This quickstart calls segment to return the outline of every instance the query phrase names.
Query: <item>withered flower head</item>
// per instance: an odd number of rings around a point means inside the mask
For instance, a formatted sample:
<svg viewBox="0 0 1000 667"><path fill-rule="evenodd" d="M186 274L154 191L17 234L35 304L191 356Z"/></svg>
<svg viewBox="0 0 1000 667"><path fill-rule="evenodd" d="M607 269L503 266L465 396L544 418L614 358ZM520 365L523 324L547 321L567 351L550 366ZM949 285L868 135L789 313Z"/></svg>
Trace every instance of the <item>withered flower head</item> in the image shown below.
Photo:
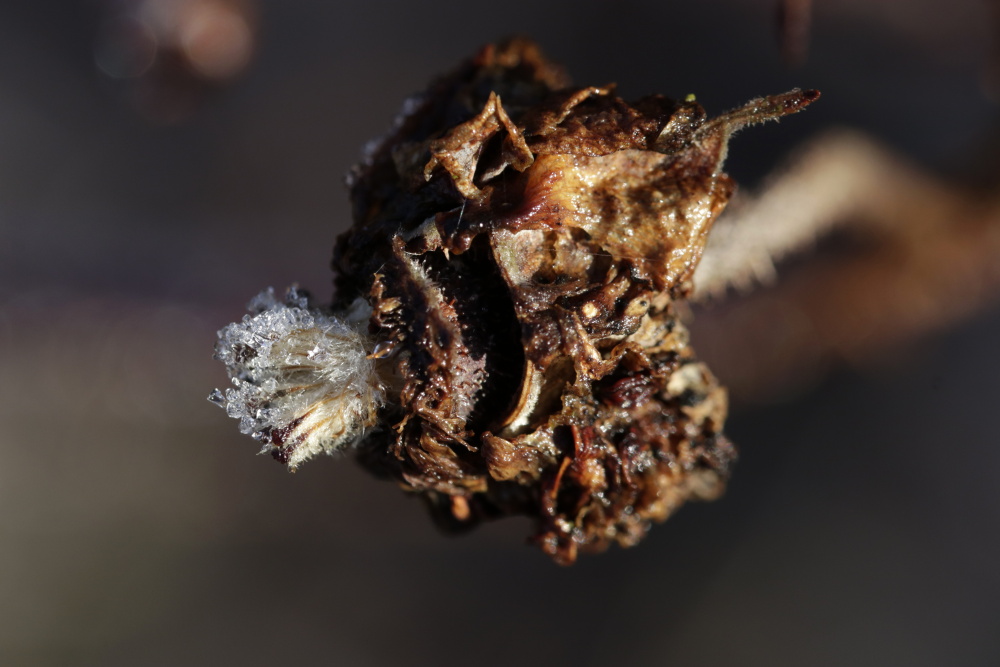
<svg viewBox="0 0 1000 667"><path fill-rule="evenodd" d="M319 449L329 450L364 432L354 451L366 467L423 496L442 525L462 529L487 518L525 514L538 520L534 540L559 563L573 563L579 550L600 551L613 542L632 546L688 499L713 499L721 493L737 453L722 431L727 409L726 393L692 351L675 305L686 297L711 226L734 189L721 169L730 135L741 127L798 111L819 96L812 90L762 98L712 120L697 103L650 96L627 104L610 86L577 88L528 41L516 40L487 48L406 104L391 133L371 146L350 177L355 225L338 239L334 259L338 291L333 311L347 313L360 296L368 303L371 354L344 361L351 381L338 377L327 394L363 397L341 403L355 427L318 448L275 436L295 420L277 428L255 412L279 408L299 387L225 396L223 402L291 466ZM241 387L260 381L231 360L233 335L223 337L217 352ZM367 375L353 371L361 357L378 365ZM381 429L371 430L367 411L379 406ZM304 394L297 411L310 416L312 394ZM375 388L369 395L355 381L361 376ZM277 345L288 331L276 331Z"/></svg>

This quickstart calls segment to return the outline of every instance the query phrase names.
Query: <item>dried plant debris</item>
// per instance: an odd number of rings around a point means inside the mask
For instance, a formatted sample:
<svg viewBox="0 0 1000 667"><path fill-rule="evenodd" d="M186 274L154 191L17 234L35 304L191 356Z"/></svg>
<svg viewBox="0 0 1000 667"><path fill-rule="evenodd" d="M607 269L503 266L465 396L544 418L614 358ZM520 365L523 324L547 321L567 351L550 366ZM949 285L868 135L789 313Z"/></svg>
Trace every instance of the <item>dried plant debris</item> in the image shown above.
<svg viewBox="0 0 1000 667"><path fill-rule="evenodd" d="M409 102L388 135L370 146L349 177L355 225L338 239L334 257L338 297L329 311L311 307L295 292L281 305L267 294L252 316L221 331L216 356L225 362L237 387L214 397L279 460L292 468L319 451L351 449L364 466L424 498L441 525L460 530L488 518L527 514L538 522L534 541L560 564L573 563L579 551L601 551L612 543L631 546L688 499L714 499L721 493L737 455L723 432L727 394L693 352L676 306L687 297L711 226L734 190L721 168L731 134L741 127L798 111L819 96L811 90L762 98L712 120L697 103L650 96L627 104L610 86L577 88L528 41L515 40L487 48Z"/></svg>

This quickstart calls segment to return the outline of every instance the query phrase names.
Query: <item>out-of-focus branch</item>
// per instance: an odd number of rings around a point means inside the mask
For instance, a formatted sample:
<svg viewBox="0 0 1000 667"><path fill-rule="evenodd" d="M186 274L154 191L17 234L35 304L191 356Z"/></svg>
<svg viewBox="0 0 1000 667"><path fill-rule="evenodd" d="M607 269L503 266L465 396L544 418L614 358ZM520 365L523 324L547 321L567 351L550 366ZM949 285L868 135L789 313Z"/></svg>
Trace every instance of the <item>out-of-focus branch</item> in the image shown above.
<svg viewBox="0 0 1000 667"><path fill-rule="evenodd" d="M913 337L951 324L994 300L1000 292L1000 201L981 201L920 172L872 141L853 133L839 132L814 141L758 198L744 198L717 227L695 280L697 298L717 297L729 286L745 288L773 278L775 261L808 247L831 230L839 229L858 246L851 253L820 254L806 265L795 267L776 285L731 303L712 302L693 325L700 354L711 362L737 396L767 397L793 386L837 360L856 361Z"/></svg>
<svg viewBox="0 0 1000 667"><path fill-rule="evenodd" d="M790 66L800 65L805 60L808 49L811 18L811 0L779 0L777 4L777 20L778 36L784 60Z"/></svg>

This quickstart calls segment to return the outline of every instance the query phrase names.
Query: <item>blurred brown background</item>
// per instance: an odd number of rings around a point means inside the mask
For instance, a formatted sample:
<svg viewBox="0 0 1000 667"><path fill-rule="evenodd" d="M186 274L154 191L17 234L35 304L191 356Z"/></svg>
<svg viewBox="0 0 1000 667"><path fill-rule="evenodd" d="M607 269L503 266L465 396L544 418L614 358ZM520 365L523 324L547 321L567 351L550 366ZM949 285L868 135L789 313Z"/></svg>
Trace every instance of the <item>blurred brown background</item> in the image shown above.
<svg viewBox="0 0 1000 667"><path fill-rule="evenodd" d="M439 535L416 502L344 461L320 459L293 476L268 459L205 396L227 380L211 353L215 335L261 287L297 282L328 298L330 247L350 216L342 178L367 140L385 130L404 98L486 42L517 32L534 37L582 83L619 82L626 96L695 93L710 113L798 85L820 88L825 97L805 114L736 137L728 169L752 187L795 145L825 128L846 125L869 133L942 178L985 186L995 181L997 112L991 75L995 6L979 0L816 3L809 56L799 70L785 67L775 38L774 5L763 0L467 3L265 1L238 5L239 20L214 24L237 45L232 52L185 42L201 71L150 57L162 44L131 24L138 2L0 2L0 589L0 665L426 664L725 665L1000 665L1000 503L996 413L1000 396L1000 311L996 307L960 328L934 336L864 372L845 368L803 395L777 406L736 405L728 429L743 455L725 500L686 507L635 550L616 549L563 570L523 544L526 522L499 523L458 539Z"/></svg>

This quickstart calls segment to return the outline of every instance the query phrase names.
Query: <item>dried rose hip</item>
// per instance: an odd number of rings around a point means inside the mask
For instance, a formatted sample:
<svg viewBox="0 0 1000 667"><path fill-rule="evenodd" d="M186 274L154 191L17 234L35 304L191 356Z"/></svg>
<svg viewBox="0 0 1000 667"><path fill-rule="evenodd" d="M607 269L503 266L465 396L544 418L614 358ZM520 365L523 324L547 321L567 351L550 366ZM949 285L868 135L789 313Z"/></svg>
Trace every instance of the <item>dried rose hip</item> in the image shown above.
<svg viewBox="0 0 1000 667"><path fill-rule="evenodd" d="M293 467L311 455L352 445L362 464L425 498L439 522L450 528L470 527L483 519L522 514L537 519L535 541L560 564L573 563L579 550L600 551L613 542L632 546L688 499L713 499L722 492L737 453L722 431L727 409L726 393L691 348L675 305L686 298L710 228L734 189L721 169L730 135L742 126L797 112L819 96L811 90L763 98L711 120L697 103L650 96L627 104L610 86L577 88L528 41L514 40L487 48L407 103L390 133L371 147L349 178L355 223L336 243L337 299L331 310L315 309L299 291L280 304L272 295L259 298L253 315L221 331L216 355L226 363L237 387L213 396L279 459ZM258 352L251 341L267 341ZM323 370L321 356L335 367Z"/></svg>

